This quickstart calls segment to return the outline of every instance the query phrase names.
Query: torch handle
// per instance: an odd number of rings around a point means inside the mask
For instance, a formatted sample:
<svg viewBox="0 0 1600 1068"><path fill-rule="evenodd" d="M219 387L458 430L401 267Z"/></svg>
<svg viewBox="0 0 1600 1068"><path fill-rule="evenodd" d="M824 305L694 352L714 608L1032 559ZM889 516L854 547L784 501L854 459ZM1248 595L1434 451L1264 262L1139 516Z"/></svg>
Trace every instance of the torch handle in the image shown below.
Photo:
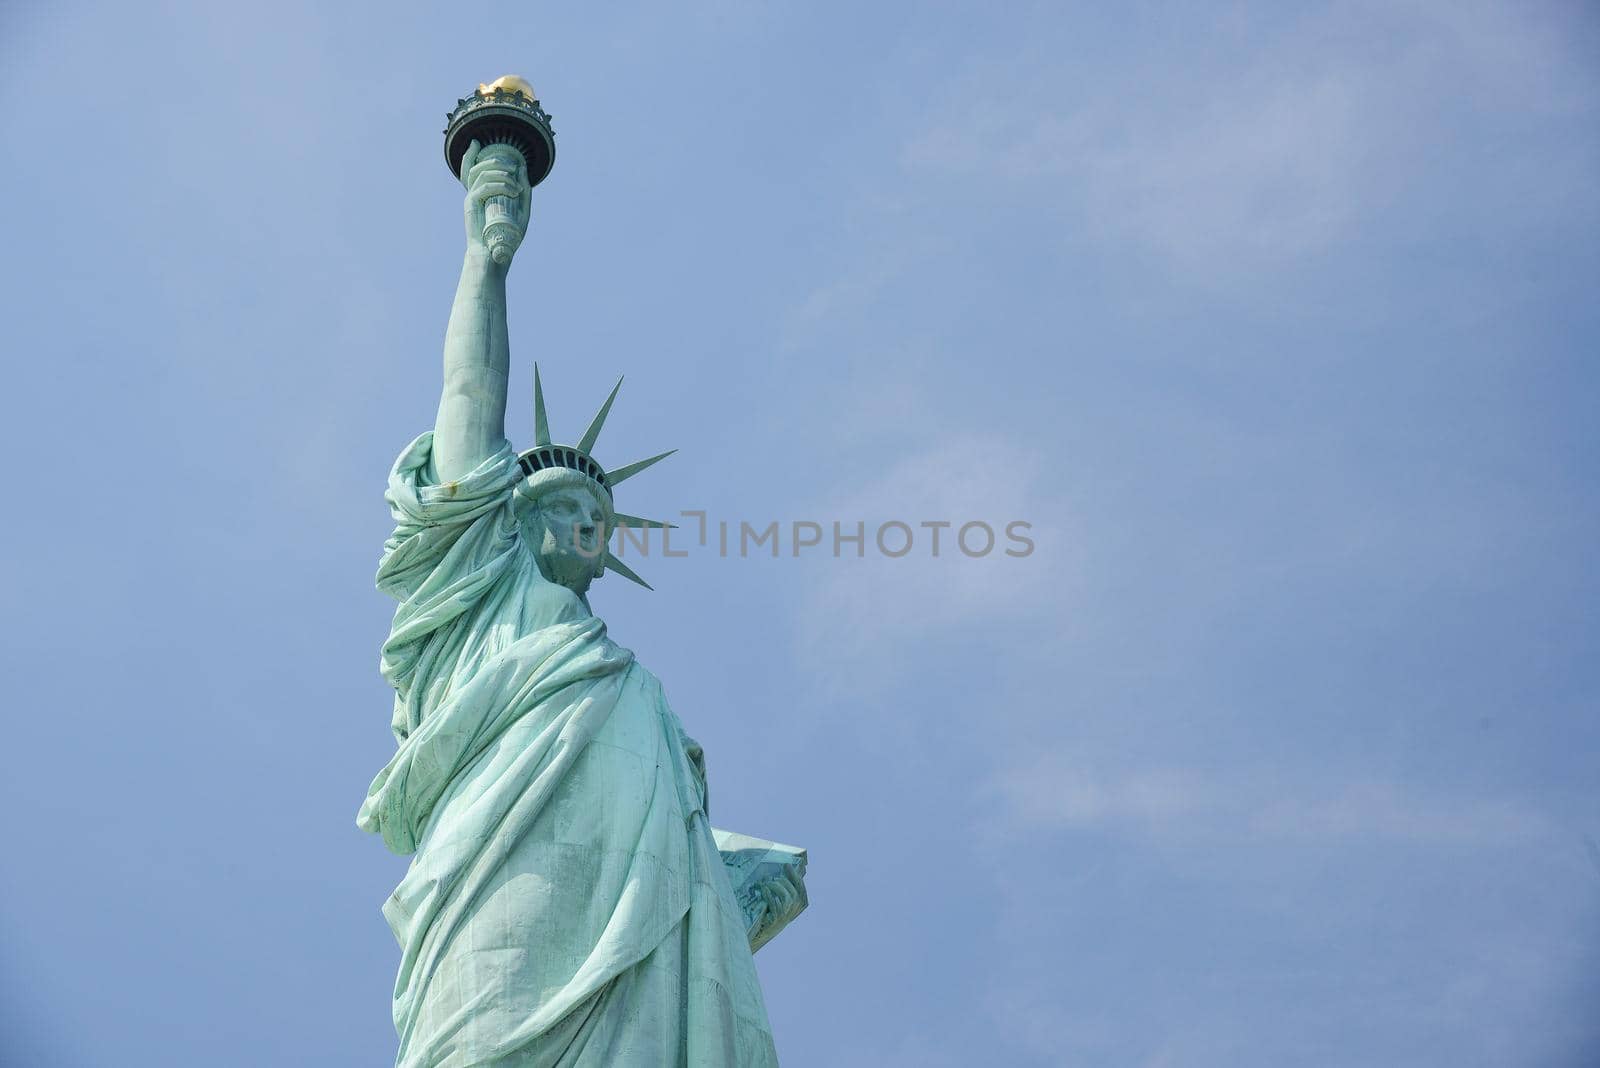
<svg viewBox="0 0 1600 1068"><path fill-rule="evenodd" d="M485 202L485 218L484 241L493 261L500 266L507 266L523 240L524 234L516 221L516 199L496 195Z"/></svg>

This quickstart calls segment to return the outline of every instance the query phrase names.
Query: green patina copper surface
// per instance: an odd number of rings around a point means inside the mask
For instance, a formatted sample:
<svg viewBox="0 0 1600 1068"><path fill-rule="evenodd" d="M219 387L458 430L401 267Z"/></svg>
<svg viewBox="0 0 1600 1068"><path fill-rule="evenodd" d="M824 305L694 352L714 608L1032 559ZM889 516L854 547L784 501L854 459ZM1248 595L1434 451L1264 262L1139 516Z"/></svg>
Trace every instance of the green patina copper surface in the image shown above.
<svg viewBox="0 0 1600 1068"><path fill-rule="evenodd" d="M777 1060L752 954L805 908L804 850L711 829L708 819L704 756L669 706L659 681L609 636L587 601L591 582L620 566L605 549L606 532L625 517L613 507L616 483L648 466L643 462L608 471L591 455L616 391L575 446L551 441L540 389L537 447L519 456L504 435L507 371L506 274L529 215L528 167L514 146L472 143L461 158L468 246L445 343L444 386L435 426L401 451L385 494L396 524L379 563L378 587L400 603L380 663L396 694L392 724L399 750L373 781L357 821L397 852L415 854L409 872L383 908L403 951L393 999L401 1066L771 1065ZM517 239L488 249L485 211L492 200Z"/></svg>

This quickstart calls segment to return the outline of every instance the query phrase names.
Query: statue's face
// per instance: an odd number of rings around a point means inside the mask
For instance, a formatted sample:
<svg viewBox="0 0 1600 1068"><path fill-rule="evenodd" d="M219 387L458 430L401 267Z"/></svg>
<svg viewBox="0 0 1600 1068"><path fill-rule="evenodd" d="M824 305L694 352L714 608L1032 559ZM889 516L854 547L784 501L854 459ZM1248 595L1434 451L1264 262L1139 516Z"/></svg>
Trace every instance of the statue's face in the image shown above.
<svg viewBox="0 0 1600 1068"><path fill-rule="evenodd" d="M529 528L541 571L547 579L582 595L604 568L604 523L606 513L593 493L578 487L563 487L553 489L539 496L529 517Z"/></svg>

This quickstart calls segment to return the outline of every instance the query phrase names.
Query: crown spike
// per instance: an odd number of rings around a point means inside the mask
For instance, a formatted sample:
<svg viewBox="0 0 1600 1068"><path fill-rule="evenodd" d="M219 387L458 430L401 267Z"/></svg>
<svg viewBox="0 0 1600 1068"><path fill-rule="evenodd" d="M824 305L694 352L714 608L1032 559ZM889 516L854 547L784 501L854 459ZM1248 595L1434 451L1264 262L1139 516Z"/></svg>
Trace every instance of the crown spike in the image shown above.
<svg viewBox="0 0 1600 1068"><path fill-rule="evenodd" d="M616 526L634 528L658 528L677 529L677 525L664 521L640 517L614 511L613 516Z"/></svg>
<svg viewBox="0 0 1600 1068"><path fill-rule="evenodd" d="M547 417L538 366L535 361L534 370L535 442L536 446L547 446L553 444L549 430Z"/></svg>
<svg viewBox="0 0 1600 1068"><path fill-rule="evenodd" d="M619 377L618 382L591 422L578 444L577 448L585 453L592 454L593 447L598 437L622 383L623 378Z"/></svg>
<svg viewBox="0 0 1600 1068"><path fill-rule="evenodd" d="M614 486L651 466L679 450L673 449L655 456L626 465L613 471L607 472L607 481L610 485Z"/></svg>
<svg viewBox="0 0 1600 1068"><path fill-rule="evenodd" d="M624 577L653 592L653 588L608 550L605 555L605 565L608 570L613 570Z"/></svg>

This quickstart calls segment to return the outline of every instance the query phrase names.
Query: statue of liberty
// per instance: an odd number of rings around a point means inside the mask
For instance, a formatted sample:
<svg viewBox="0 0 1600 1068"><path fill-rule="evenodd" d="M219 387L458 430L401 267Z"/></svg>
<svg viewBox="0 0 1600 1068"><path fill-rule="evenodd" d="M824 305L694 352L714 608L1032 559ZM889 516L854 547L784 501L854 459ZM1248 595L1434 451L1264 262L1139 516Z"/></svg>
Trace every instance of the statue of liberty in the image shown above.
<svg viewBox="0 0 1600 1068"><path fill-rule="evenodd" d="M684 733L656 678L610 638L587 600L590 584L610 571L640 581L605 546L616 525L647 523L614 509L617 486L663 456L607 470L591 454L618 391L612 392L575 446L553 442L535 370L535 446L518 454L505 438L509 354L505 279L531 204L530 147L512 137L465 142L456 168L466 188L466 254L446 333L442 393L435 425L400 452L385 493L396 524L378 566L377 586L400 602L380 662L396 693L392 726L399 750L370 786L357 823L414 861L383 909L403 951L393 1002L401 1068L492 1066L761 1066L777 1062L752 953L805 907L803 851L711 830L702 749ZM538 102L521 79L504 79L473 96L523 108Z"/></svg>

